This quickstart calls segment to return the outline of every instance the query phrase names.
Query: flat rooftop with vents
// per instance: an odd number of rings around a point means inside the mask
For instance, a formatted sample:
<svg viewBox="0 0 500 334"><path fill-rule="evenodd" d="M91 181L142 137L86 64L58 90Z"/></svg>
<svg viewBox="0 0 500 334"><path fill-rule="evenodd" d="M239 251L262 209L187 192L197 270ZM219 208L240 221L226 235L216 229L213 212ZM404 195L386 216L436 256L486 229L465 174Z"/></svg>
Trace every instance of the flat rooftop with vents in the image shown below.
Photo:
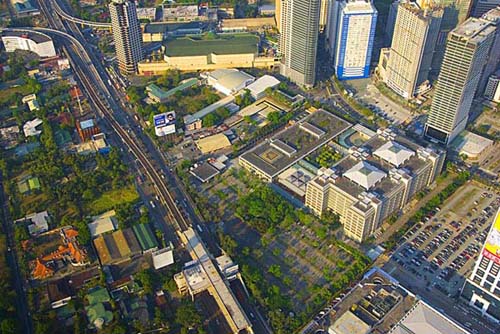
<svg viewBox="0 0 500 334"><path fill-rule="evenodd" d="M239 160L240 165L267 181L270 182L279 174L309 154L350 128L351 124L327 111L320 109L288 128L280 132L271 138L241 156Z"/></svg>

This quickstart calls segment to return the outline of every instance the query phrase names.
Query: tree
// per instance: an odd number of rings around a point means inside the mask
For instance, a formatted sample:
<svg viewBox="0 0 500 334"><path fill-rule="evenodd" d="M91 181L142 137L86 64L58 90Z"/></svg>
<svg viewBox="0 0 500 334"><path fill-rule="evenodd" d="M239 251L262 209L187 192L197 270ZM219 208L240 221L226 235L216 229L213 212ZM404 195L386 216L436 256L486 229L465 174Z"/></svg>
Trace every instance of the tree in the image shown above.
<svg viewBox="0 0 500 334"><path fill-rule="evenodd" d="M184 328L197 327L202 324L202 319L195 307L194 303L186 300L177 308L175 316L175 322L182 326Z"/></svg>
<svg viewBox="0 0 500 334"><path fill-rule="evenodd" d="M202 122L204 127L211 127L215 125L219 122L219 119L217 115L213 113L210 113L203 118Z"/></svg>
<svg viewBox="0 0 500 334"><path fill-rule="evenodd" d="M267 119L270 123L275 124L279 123L280 119L280 112L277 111L273 111L268 114Z"/></svg>
<svg viewBox="0 0 500 334"><path fill-rule="evenodd" d="M0 324L0 328L1 334L13 334L18 333L18 329L16 325L16 321L14 319L10 318L5 318L7 319L3 319Z"/></svg>

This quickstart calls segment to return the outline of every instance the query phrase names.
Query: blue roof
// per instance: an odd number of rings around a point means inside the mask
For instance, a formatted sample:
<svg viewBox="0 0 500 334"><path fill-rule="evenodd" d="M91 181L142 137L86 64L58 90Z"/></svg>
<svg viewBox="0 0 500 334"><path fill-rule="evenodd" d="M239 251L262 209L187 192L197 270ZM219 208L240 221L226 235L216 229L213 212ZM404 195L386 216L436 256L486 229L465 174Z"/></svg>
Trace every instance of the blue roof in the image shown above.
<svg viewBox="0 0 500 334"><path fill-rule="evenodd" d="M80 123L80 127L82 130L85 129L94 127L94 123L93 119L91 119L89 120L81 121Z"/></svg>

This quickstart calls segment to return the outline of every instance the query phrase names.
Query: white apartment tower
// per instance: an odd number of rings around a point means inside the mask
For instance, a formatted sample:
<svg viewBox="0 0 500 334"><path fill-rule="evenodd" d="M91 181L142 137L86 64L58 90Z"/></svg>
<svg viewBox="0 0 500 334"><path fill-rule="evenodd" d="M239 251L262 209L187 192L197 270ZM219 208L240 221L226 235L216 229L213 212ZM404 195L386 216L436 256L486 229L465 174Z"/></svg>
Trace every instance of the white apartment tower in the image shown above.
<svg viewBox="0 0 500 334"><path fill-rule="evenodd" d="M326 31L327 47L332 58L337 77L341 80L364 78L369 77L371 59L378 13L371 0L346 0L342 1L330 1L329 14Z"/></svg>
<svg viewBox="0 0 500 334"><path fill-rule="evenodd" d="M482 19L470 18L448 34L446 49L434 97L425 129L426 136L438 142L448 145L466 126L473 99L489 56L490 51L496 35L496 27L492 22Z"/></svg>
<svg viewBox="0 0 500 334"><path fill-rule="evenodd" d="M388 86L399 95L406 99L410 99L421 92L420 86L426 87L431 67L436 43L443 14L443 9L440 7L433 7L423 8L414 2L399 2L394 30L386 68L386 75L384 80Z"/></svg>
<svg viewBox="0 0 500 334"><path fill-rule="evenodd" d="M471 275L466 281L462 290L461 296L468 301L469 305L481 312L483 316L487 317L496 322L500 322L500 211L499 209L493 223L490 231Z"/></svg>
<svg viewBox="0 0 500 334"><path fill-rule="evenodd" d="M319 28L320 10L321 0L281 0L281 15L279 31L280 31L280 51L281 59L280 70L281 74L287 77L292 81L302 86L309 87L314 86L316 74L316 60Z"/></svg>
<svg viewBox="0 0 500 334"><path fill-rule="evenodd" d="M143 59L142 40L142 35L136 9L136 5L134 0L112 0L109 5L114 42L119 68L121 73L127 75L137 73L137 63Z"/></svg>

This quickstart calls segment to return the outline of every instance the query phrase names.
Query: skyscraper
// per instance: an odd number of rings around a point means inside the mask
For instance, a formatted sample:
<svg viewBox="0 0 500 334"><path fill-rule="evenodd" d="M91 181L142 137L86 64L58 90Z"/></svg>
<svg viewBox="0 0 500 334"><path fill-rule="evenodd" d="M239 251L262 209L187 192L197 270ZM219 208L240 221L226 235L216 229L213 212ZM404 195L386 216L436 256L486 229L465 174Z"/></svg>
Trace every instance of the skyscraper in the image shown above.
<svg viewBox="0 0 500 334"><path fill-rule="evenodd" d="M436 7L422 8L414 2L401 1L398 6L397 14L392 41L387 62L386 74L384 80L388 86L398 94L406 99L410 99L420 92L420 86L426 82L429 78L429 72L431 68L432 60L443 12L442 7Z"/></svg>
<svg viewBox="0 0 500 334"><path fill-rule="evenodd" d="M332 57L337 77L341 80L345 79L368 78L369 74L375 32L377 17L377 11L371 0L346 0L342 1L331 1L326 33L327 37L327 47Z"/></svg>
<svg viewBox="0 0 500 334"><path fill-rule="evenodd" d="M470 18L449 33L444 58L425 130L427 136L437 141L448 145L466 126L470 109L494 39L496 30L494 25L490 21L474 18Z"/></svg>
<svg viewBox="0 0 500 334"><path fill-rule="evenodd" d="M109 6L114 41L120 72L125 75L137 73L137 63L143 59L142 42L142 36L139 21L137 15L135 1L133 0L112 0Z"/></svg>
<svg viewBox="0 0 500 334"><path fill-rule="evenodd" d="M280 36L280 53L281 57L280 72L294 82L305 87L311 87L315 84L316 68L316 59L319 28L320 6L321 0L282 0L281 5Z"/></svg>
<svg viewBox="0 0 500 334"><path fill-rule="evenodd" d="M462 290L461 296L467 300L470 306L479 310L483 315L497 322L500 321L500 209L497 214L487 238L471 275L466 281Z"/></svg>
<svg viewBox="0 0 500 334"><path fill-rule="evenodd" d="M435 49L435 54L432 63L432 72L436 74L439 72L443 59L445 50L445 46L448 33L457 26L465 21L470 15L472 4L474 0L417 0L420 6L424 6L424 4L430 3L441 6L444 10L439 33Z"/></svg>
<svg viewBox="0 0 500 334"><path fill-rule="evenodd" d="M500 0L479 0L475 3L473 11L473 16L478 17L480 17L487 12L492 9L498 6L500 6Z"/></svg>
<svg viewBox="0 0 500 334"><path fill-rule="evenodd" d="M490 51L487 62L484 69L476 94L476 96L481 96L484 94L486 86L491 75L496 72L500 65L500 6L490 10L484 14L481 18L485 20L490 21L496 27L496 31L495 38Z"/></svg>

